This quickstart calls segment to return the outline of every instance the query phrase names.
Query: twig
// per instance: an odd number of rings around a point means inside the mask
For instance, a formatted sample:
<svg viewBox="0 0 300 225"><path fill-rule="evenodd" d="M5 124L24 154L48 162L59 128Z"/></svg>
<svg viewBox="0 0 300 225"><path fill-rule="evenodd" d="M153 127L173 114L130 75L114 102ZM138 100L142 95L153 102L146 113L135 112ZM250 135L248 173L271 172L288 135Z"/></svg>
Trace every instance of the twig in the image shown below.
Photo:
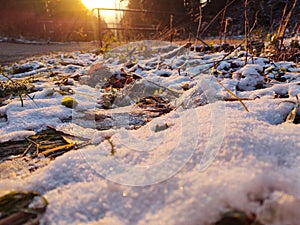
<svg viewBox="0 0 300 225"><path fill-rule="evenodd" d="M32 147L33 143L31 143L26 149L21 156L22 157L24 157L28 152L31 147Z"/></svg>
<svg viewBox="0 0 300 225"><path fill-rule="evenodd" d="M246 112L250 112L249 111L247 107L243 102L241 98L240 98L234 93L229 89L224 86L221 82L217 81L219 85L220 85L230 94L236 98L236 100L240 102L244 108Z"/></svg>
<svg viewBox="0 0 300 225"><path fill-rule="evenodd" d="M35 146L36 144L36 152L35 152L37 156L39 153L39 148L40 144L34 141L27 137L26 139L30 142L34 144Z"/></svg>
<svg viewBox="0 0 300 225"><path fill-rule="evenodd" d="M21 103L21 107L25 106L24 105L23 100L21 94L17 95L19 96Z"/></svg>
<svg viewBox="0 0 300 225"><path fill-rule="evenodd" d="M231 102L243 100L241 101L247 101L256 100L252 98L224 98L224 101Z"/></svg>
<svg viewBox="0 0 300 225"><path fill-rule="evenodd" d="M198 40L208 47L210 47L210 45L208 44L199 37L196 37L196 40Z"/></svg>
<svg viewBox="0 0 300 225"><path fill-rule="evenodd" d="M182 94L182 92L168 88L169 87L163 86L146 78L140 75L136 74L131 74L145 80L148 82L153 84L159 87L169 91L169 92L174 93L172 94L176 97L178 97L178 95Z"/></svg>

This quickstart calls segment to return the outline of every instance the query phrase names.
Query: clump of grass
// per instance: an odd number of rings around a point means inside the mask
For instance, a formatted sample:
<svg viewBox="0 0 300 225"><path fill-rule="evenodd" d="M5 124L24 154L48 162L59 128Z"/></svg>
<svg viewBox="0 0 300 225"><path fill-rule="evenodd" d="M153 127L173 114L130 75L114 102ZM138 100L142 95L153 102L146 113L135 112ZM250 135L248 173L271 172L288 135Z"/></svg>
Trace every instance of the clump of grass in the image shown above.
<svg viewBox="0 0 300 225"><path fill-rule="evenodd" d="M0 224L12 224L16 225L27 224L39 224L38 218L41 214L45 212L46 208L47 208L48 202L43 196L36 192L20 192L14 191L0 197Z"/></svg>
<svg viewBox="0 0 300 225"><path fill-rule="evenodd" d="M102 53L103 54L105 54L109 52L111 48L111 46L112 44L117 42L117 39L112 32L108 32L104 34L103 39L102 38L103 43L101 43L101 47L94 53L98 55Z"/></svg>
<svg viewBox="0 0 300 225"><path fill-rule="evenodd" d="M255 217L257 216L253 215L248 215L245 213L241 211L235 210L231 211L230 211L224 214L220 220L214 224L212 225L262 225Z"/></svg>
<svg viewBox="0 0 300 225"><path fill-rule="evenodd" d="M4 81L0 81L0 98L4 98L5 99L15 97L19 97L21 102L21 106L23 107L24 105L23 100L23 96L27 96L29 99L33 100L33 97L29 96L29 92L30 93L34 91L34 85L30 82L27 80L13 80L4 74L1 74L9 80Z"/></svg>

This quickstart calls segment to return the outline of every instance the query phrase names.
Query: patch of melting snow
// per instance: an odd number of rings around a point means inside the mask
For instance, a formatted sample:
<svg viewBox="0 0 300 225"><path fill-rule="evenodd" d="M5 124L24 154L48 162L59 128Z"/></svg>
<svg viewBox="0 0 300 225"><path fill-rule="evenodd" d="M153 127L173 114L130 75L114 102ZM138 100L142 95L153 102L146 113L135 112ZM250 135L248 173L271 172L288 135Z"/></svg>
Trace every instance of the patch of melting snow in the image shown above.
<svg viewBox="0 0 300 225"><path fill-rule="evenodd" d="M231 209L240 209L249 215L255 214L260 222L266 224L296 224L300 219L299 214L294 210L300 203L299 150L299 125L284 122L296 103L296 96L300 94L299 75L299 65L287 62L274 63L264 57L254 57L245 64L244 58L238 56L244 52L233 53L217 67L218 72L210 75L209 66L223 57L225 53L212 53L199 57L199 53L191 52L180 46L170 46L165 43L140 42L131 48L119 47L104 57L89 53L53 54L29 59L21 65L31 65L31 74L41 74L49 78L41 85L37 85L39 91L30 94L33 100L24 97L24 108L16 97L0 108L1 117L6 116L7 121L0 121L0 142L20 139L51 126L65 133L89 139L91 144L76 151L70 151L50 162L48 166L38 170L26 178L4 179L0 180L0 192L16 189L38 191L49 200L49 205L42 219L42 224L142 224L211 224L219 220L222 214ZM94 120L79 123L86 113L99 110L104 99L111 101L111 108L115 107L117 102L114 98L123 100L124 96L130 97L126 104L138 104L137 93L146 98L149 95L168 97L175 109L165 115L153 119L137 130L126 130L123 126L101 131L94 128L98 125ZM139 87L125 83L125 88L119 91L115 89L104 89L97 85L98 81L105 83L99 76L108 72L120 80L122 74L140 76ZM78 103L77 108L73 109L60 105L66 90L70 91ZM219 82L238 96L249 100L245 102L250 112L248 114L238 101L223 101L234 97L221 86ZM278 71L284 73L285 81L275 81ZM56 82L65 77L74 81L63 84ZM136 63L130 69L123 65L129 61ZM6 66L3 71L11 71L14 66ZM84 80L70 78L73 73ZM19 73L18 77L27 76L29 72ZM128 125L128 110L127 117L121 120ZM103 120L102 115L91 114ZM277 96L287 96L284 99Z"/></svg>

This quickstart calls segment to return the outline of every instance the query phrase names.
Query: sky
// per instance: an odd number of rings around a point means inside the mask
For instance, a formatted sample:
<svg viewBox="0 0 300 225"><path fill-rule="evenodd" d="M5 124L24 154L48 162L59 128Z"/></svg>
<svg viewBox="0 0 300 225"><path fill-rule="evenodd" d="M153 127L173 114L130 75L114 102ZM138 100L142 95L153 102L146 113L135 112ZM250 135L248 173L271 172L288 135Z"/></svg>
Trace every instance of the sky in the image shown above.
<svg viewBox="0 0 300 225"><path fill-rule="evenodd" d="M83 4L85 5L91 10L94 8L110 8L110 9L114 8L123 9L127 7L128 1L126 0L121 2L118 0L104 0L100 1L94 0L82 0ZM101 15L105 20L106 22L111 23L120 18L122 13L120 12L115 12L111 10L101 10Z"/></svg>

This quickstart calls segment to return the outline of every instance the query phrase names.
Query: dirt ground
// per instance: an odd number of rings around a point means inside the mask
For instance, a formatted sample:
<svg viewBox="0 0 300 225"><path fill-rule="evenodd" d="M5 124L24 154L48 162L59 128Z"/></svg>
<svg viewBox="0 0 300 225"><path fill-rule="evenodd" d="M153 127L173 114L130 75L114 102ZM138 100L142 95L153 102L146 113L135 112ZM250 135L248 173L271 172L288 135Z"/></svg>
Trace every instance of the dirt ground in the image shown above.
<svg viewBox="0 0 300 225"><path fill-rule="evenodd" d="M66 52L75 51L85 51L92 50L98 47L96 43L88 42L65 43L59 44L26 44L14 43L0 42L0 65L6 65L25 58L37 55L41 55L54 52L58 52L62 51Z"/></svg>

